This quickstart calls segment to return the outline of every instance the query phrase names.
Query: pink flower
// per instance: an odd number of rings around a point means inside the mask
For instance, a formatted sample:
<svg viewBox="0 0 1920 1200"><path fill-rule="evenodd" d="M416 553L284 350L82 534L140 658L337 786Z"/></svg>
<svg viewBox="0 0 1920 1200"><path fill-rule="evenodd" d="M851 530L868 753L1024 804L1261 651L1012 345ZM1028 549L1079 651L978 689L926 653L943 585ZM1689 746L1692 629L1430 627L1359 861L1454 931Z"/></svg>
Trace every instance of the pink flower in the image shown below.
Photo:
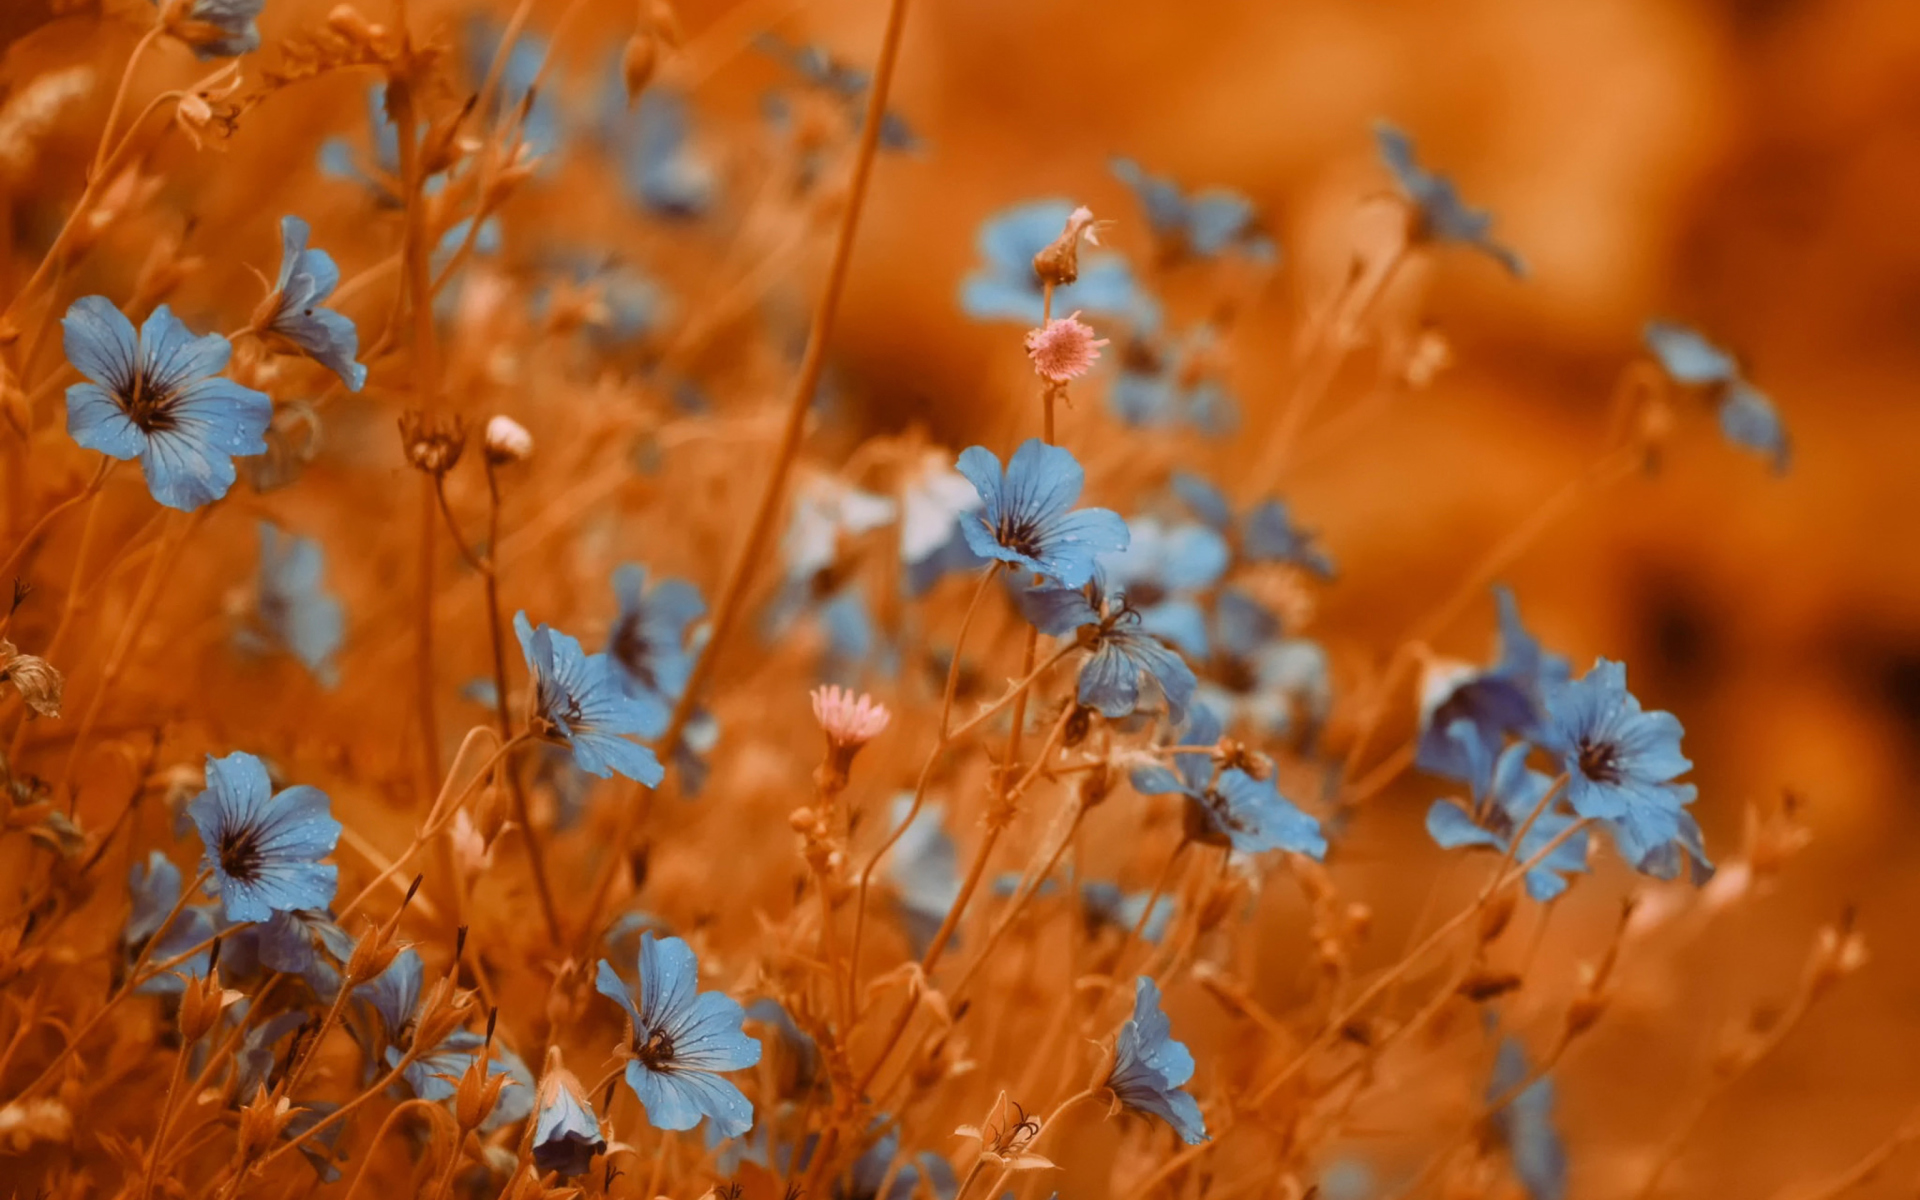
<svg viewBox="0 0 1920 1200"><path fill-rule="evenodd" d="M1078 310L1066 318L1050 320L1043 328L1030 331L1026 338L1026 347L1039 375L1054 383L1063 383L1084 375L1099 357L1099 348L1108 344L1108 339L1096 338L1094 328L1078 320L1079 314Z"/></svg>
<svg viewBox="0 0 1920 1200"><path fill-rule="evenodd" d="M885 730L891 719L890 710L864 693L857 694L848 689L830 685L814 689L811 694L813 710L830 743L837 748L851 750L861 747Z"/></svg>

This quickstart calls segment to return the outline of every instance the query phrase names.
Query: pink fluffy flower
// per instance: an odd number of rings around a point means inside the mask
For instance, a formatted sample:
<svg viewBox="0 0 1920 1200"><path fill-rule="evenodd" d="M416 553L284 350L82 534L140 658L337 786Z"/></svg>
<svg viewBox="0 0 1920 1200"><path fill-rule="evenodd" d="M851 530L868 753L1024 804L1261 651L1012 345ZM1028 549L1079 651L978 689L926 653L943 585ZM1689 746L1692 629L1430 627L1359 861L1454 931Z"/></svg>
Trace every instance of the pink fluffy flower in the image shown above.
<svg viewBox="0 0 1920 1200"><path fill-rule="evenodd" d="M1099 358L1099 348L1108 344L1108 339L1097 338L1092 327L1080 321L1077 311L1066 318L1050 320L1043 328L1030 331L1026 338L1026 348L1038 374L1053 383L1063 383L1084 375Z"/></svg>

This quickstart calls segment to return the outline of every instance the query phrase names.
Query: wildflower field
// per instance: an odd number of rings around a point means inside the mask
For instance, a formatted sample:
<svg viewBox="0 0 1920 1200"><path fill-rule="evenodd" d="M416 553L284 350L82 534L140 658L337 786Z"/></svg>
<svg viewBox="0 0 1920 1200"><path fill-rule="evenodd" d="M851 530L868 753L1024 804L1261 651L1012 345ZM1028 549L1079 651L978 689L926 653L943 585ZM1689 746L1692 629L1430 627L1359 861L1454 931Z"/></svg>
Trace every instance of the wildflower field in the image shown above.
<svg viewBox="0 0 1920 1200"><path fill-rule="evenodd" d="M1919 409L1920 20L1901 4L1256 0L3 0L0 43L0 1194L26 1200L672 1197L678 1200L1325 1200L1911 1196L1920 1183L1920 992L1912 780L1920 762Z"/></svg>

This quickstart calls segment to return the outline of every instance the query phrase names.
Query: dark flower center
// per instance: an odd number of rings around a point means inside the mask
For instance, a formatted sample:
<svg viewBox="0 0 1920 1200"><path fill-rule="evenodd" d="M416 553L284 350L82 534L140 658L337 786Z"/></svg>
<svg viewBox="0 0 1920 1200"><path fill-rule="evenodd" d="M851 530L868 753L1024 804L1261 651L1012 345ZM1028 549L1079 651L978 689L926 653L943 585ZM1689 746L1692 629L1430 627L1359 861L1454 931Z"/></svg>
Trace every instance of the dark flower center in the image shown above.
<svg viewBox="0 0 1920 1200"><path fill-rule="evenodd" d="M243 882L251 882L257 879L265 860L265 854L260 844L259 831L251 826L227 832L221 840L219 848L219 863L221 872L229 878Z"/></svg>
<svg viewBox="0 0 1920 1200"><path fill-rule="evenodd" d="M1577 764L1582 774L1592 782L1607 784L1619 784L1623 779L1618 746L1611 742L1582 739L1579 744Z"/></svg>
<svg viewBox="0 0 1920 1200"><path fill-rule="evenodd" d="M670 1033L665 1028L656 1028L646 1032L644 1040L636 1034L634 1045L635 1057L650 1070L664 1071L672 1068L675 1051L674 1043Z"/></svg>
<svg viewBox="0 0 1920 1200"><path fill-rule="evenodd" d="M149 434L168 431L176 427L177 422L172 412L179 396L173 388L161 386L149 378L143 369L137 369L128 392L118 398L125 414L143 432Z"/></svg>
<svg viewBox="0 0 1920 1200"><path fill-rule="evenodd" d="M636 614L621 621L615 632L612 648L614 658L633 678L649 688L659 690L651 661L656 649L644 634L640 620Z"/></svg>
<svg viewBox="0 0 1920 1200"><path fill-rule="evenodd" d="M1042 547L1037 524L1029 518L1008 514L1001 517L995 532L996 540L1003 546L1028 558L1037 559L1041 555Z"/></svg>

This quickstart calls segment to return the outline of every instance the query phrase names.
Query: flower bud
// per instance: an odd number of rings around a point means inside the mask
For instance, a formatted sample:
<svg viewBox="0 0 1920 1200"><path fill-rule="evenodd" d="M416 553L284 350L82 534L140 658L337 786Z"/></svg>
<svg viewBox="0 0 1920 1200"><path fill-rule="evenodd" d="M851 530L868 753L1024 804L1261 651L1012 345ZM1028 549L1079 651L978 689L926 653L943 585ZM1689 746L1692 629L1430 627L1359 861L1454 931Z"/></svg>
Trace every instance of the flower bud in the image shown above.
<svg viewBox="0 0 1920 1200"><path fill-rule="evenodd" d="M262 1084L256 1091L255 1097L240 1112L238 1141L240 1154L243 1159L252 1160L279 1138L299 1111L292 1108L290 1100L284 1096L275 1101Z"/></svg>
<svg viewBox="0 0 1920 1200"><path fill-rule="evenodd" d="M465 447L466 429L464 421L458 416L447 418L430 417L419 410L407 410L398 420L405 457L412 466L436 477L442 477L456 465Z"/></svg>
<svg viewBox="0 0 1920 1200"><path fill-rule="evenodd" d="M533 452L534 444L530 433L512 418L497 414L488 421L485 431L485 448L488 461L496 465L503 465L528 461Z"/></svg>
<svg viewBox="0 0 1920 1200"><path fill-rule="evenodd" d="M1037 254L1033 261L1033 268L1042 281L1057 286L1071 284L1078 279L1077 250L1082 237L1091 244L1098 245L1093 215L1086 206L1080 206L1071 213L1062 232L1056 240Z"/></svg>

